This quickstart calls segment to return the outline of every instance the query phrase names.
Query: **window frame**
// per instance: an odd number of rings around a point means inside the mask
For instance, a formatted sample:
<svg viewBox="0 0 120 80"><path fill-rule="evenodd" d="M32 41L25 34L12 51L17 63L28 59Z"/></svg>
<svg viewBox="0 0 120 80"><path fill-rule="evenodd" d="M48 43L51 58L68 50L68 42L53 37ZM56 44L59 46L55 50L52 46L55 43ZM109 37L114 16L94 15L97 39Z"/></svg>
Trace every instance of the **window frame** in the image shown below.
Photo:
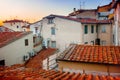
<svg viewBox="0 0 120 80"><path fill-rule="evenodd" d="M53 18L49 18L48 20L48 24L53 24L54 23L54 19Z"/></svg>
<svg viewBox="0 0 120 80"><path fill-rule="evenodd" d="M51 27L51 35L55 35L56 33L55 27Z"/></svg>
<svg viewBox="0 0 120 80"><path fill-rule="evenodd" d="M88 25L84 25L84 34L87 34L88 32Z"/></svg>
<svg viewBox="0 0 120 80"><path fill-rule="evenodd" d="M56 48L56 41L51 41L51 46L52 48Z"/></svg>
<svg viewBox="0 0 120 80"><path fill-rule="evenodd" d="M107 41L105 40L101 40L101 45L105 46L107 43Z"/></svg>
<svg viewBox="0 0 120 80"><path fill-rule="evenodd" d="M25 46L28 46L29 44L29 43L28 39L25 39Z"/></svg>
<svg viewBox="0 0 120 80"><path fill-rule="evenodd" d="M88 44L88 42L84 42L84 44Z"/></svg>
<svg viewBox="0 0 120 80"><path fill-rule="evenodd" d="M106 33L106 27L104 26L102 26L101 31L102 33Z"/></svg>
<svg viewBox="0 0 120 80"><path fill-rule="evenodd" d="M94 25L91 25L91 33L94 33Z"/></svg>

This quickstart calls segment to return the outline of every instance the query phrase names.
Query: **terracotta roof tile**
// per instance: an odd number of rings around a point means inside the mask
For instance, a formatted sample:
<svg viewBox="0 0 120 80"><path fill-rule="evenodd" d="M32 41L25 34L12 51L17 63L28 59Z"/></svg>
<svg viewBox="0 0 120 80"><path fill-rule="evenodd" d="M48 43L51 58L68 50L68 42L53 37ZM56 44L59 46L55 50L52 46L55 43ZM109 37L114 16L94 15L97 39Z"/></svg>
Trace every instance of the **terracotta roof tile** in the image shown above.
<svg viewBox="0 0 120 80"><path fill-rule="evenodd" d="M0 47L2 47L14 41L15 40L16 40L22 37L23 36L28 34L32 32L0 32Z"/></svg>
<svg viewBox="0 0 120 80"><path fill-rule="evenodd" d="M0 26L0 32L14 32L14 31L6 27L2 26Z"/></svg>
<svg viewBox="0 0 120 80"><path fill-rule="evenodd" d="M118 46L100 46L84 45L70 45L68 49L63 52L58 58L58 60L74 61L80 62L84 62L97 63L106 64L110 64L119 65L120 63L120 47Z"/></svg>
<svg viewBox="0 0 120 80"><path fill-rule="evenodd" d="M64 72L52 70L35 69L29 68L21 68L19 67L15 69L13 70L14 69L9 70L11 69L5 69L4 71L0 71L0 80L120 80L120 77L118 76L114 76L98 75L89 74L81 73L76 73Z"/></svg>
<svg viewBox="0 0 120 80"><path fill-rule="evenodd" d="M2 23L6 23L17 22L24 22L26 21L15 19L13 20L7 20Z"/></svg>
<svg viewBox="0 0 120 80"><path fill-rule="evenodd" d="M47 49L43 50L45 49L42 50L35 56L28 61L28 63L26 63L26 67L33 68L42 68L42 64L43 60L50 56L50 55L55 54L53 53L57 50L53 48L49 48Z"/></svg>

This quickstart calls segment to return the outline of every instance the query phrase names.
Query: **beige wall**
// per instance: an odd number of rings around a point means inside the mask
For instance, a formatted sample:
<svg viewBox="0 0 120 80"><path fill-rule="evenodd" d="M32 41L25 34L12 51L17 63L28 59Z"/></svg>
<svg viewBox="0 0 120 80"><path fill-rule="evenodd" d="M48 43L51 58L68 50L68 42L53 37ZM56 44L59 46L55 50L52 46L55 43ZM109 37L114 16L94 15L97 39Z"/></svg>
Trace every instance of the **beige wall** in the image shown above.
<svg viewBox="0 0 120 80"><path fill-rule="evenodd" d="M97 17L95 12L93 11L87 11L83 12L79 13L81 14L76 15L77 18L89 18L96 19ZM88 16L88 14L89 14L89 15Z"/></svg>
<svg viewBox="0 0 120 80"><path fill-rule="evenodd" d="M58 64L59 70L66 69L68 68L69 69L79 70L92 71L104 72L108 72L108 69L110 73L120 73L120 69L119 68L120 66L115 66L117 65L113 66L115 65L109 65L109 66L102 64L98 64L86 63L74 62L62 61L58 61Z"/></svg>
<svg viewBox="0 0 120 80"><path fill-rule="evenodd" d="M112 45L112 39L113 41L112 36L113 36L112 33L112 25L110 24L100 24L99 26L99 30L97 31L99 31L98 35L98 39L99 37L100 39L101 42L100 42L102 46L102 41L106 41L106 44L104 45ZM102 27L105 26L106 28L106 32L104 32L106 33L102 32Z"/></svg>
<svg viewBox="0 0 120 80"><path fill-rule="evenodd" d="M94 41L94 43L95 45L95 40L97 39L96 25L98 24L82 24L79 22L74 21L66 19L58 18L60 17L55 17L54 19L54 23L52 24L48 24L48 19L44 18L41 23L43 23L43 25L42 32L41 32L44 39L45 41L46 39L46 44L49 39L50 43L52 41L56 41L56 47L60 49L60 51L62 51L70 45L68 44L74 43L81 44L85 44L83 43L88 42L88 44L93 44L91 41ZM107 24L102 24L104 25L101 24L101 25L97 27L100 27L99 31L100 29L101 31L101 26L105 26L107 28L107 32L103 34L100 31L99 35L99 38L101 38L101 40L105 40L107 41L107 45L111 45L111 40L112 32L111 25ZM55 27L56 33L55 35L51 35L51 27ZM88 33L86 34L84 34L84 25L88 25ZM94 33L91 33L91 25L94 25ZM51 43L48 44L51 45ZM103 36L105 37L102 37Z"/></svg>
<svg viewBox="0 0 120 80"><path fill-rule="evenodd" d="M23 63L24 63L23 58L24 55L28 55L28 52L31 52L33 49L33 38L32 34L32 33L25 36L24 37L17 40L1 48L0 49L0 60L4 60L3 59L5 60L5 65L9 66L14 64ZM29 46L25 46L25 39L28 39L29 43Z"/></svg>
<svg viewBox="0 0 120 80"><path fill-rule="evenodd" d="M96 28L96 24L84 24L82 25L83 31L83 39L84 43L87 42L89 43L87 44L91 44L91 40L92 42L93 40L95 45L95 40L97 37ZM88 27L88 33L86 34L84 34L84 26L87 25ZM95 26L94 27L94 33L91 33L91 25Z"/></svg>

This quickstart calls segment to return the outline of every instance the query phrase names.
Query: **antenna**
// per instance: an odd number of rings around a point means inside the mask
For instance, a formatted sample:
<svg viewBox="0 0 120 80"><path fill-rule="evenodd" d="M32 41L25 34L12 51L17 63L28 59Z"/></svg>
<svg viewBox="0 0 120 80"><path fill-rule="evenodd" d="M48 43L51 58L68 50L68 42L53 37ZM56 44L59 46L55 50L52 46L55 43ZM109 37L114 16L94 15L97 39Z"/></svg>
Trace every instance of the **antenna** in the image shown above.
<svg viewBox="0 0 120 80"><path fill-rule="evenodd" d="M80 2L80 10L82 8L81 1Z"/></svg>
<svg viewBox="0 0 120 80"><path fill-rule="evenodd" d="M80 9L85 8L85 6L86 0L82 1L80 0Z"/></svg>
<svg viewBox="0 0 120 80"><path fill-rule="evenodd" d="M83 1L83 7L85 10L85 1Z"/></svg>

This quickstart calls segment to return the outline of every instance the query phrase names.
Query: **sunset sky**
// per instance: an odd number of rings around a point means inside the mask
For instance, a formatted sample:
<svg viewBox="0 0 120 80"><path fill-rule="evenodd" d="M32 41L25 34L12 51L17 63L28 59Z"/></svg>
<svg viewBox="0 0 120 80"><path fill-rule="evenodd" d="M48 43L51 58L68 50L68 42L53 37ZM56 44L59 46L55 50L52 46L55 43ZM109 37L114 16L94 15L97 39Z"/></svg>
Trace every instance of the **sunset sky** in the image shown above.
<svg viewBox="0 0 120 80"><path fill-rule="evenodd" d="M73 11L73 8L75 8L79 9L80 7L80 3L81 1L82 8L88 9L92 9L97 8L98 4L100 7L100 5L104 5L109 3L113 0L1 0L0 3L0 20L8 20L18 18L16 19L21 19L26 20L32 22L34 22L40 20L41 18L46 16L50 14L66 15L67 15Z"/></svg>

